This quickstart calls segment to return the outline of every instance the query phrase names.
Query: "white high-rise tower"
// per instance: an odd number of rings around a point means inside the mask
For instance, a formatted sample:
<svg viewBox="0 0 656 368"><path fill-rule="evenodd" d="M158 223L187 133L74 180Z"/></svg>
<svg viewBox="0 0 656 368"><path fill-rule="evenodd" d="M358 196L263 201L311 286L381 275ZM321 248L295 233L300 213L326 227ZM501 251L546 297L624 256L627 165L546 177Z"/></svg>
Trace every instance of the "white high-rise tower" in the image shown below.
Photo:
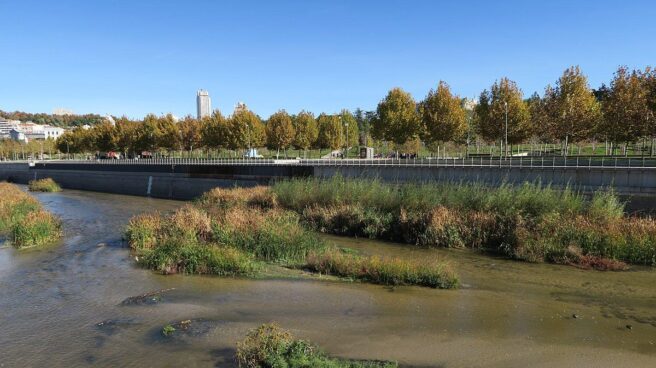
<svg viewBox="0 0 656 368"><path fill-rule="evenodd" d="M205 117L209 117L211 114L211 100L208 92L202 89L197 91L197 119L201 119Z"/></svg>

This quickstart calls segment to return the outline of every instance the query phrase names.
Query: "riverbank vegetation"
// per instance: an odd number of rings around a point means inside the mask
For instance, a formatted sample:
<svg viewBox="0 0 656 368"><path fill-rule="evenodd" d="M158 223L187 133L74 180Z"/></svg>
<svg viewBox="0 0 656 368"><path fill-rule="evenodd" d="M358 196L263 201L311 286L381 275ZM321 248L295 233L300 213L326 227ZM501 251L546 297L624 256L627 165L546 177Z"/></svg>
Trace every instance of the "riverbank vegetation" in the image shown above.
<svg viewBox="0 0 656 368"><path fill-rule="evenodd" d="M214 189L206 193L195 203L186 205L169 215L154 213L142 214L131 219L127 227L125 236L139 263L148 268L166 273L211 274L227 276L253 276L268 265L305 270L356 280L387 285L417 285L444 288L453 288L458 286L458 278L448 265L440 261L428 262L403 261L398 259L366 257L341 251L325 242L314 232L307 228L299 214L279 206L274 193L268 188L259 187L255 188Z"/></svg>
<svg viewBox="0 0 656 368"><path fill-rule="evenodd" d="M28 190L36 192L59 192L63 189L51 178L42 178L44 179L33 180L29 181L28 186Z"/></svg>
<svg viewBox="0 0 656 368"><path fill-rule="evenodd" d="M315 345L307 341L294 338L291 333L281 328L276 323L264 324L248 333L247 337L237 345L236 359L240 368L281 367L297 368L306 367L347 368L392 368L399 367L397 363L390 362L364 361L349 360L329 357Z"/></svg>
<svg viewBox="0 0 656 368"><path fill-rule="evenodd" d="M45 211L37 200L14 185L7 183L0 183L0 223L0 233L4 233L8 234L12 245L18 248L23 248L43 245L51 242L59 238L62 234L60 220L49 212Z"/></svg>
<svg viewBox="0 0 656 368"><path fill-rule="evenodd" d="M277 182L271 189L279 206L297 212L305 224L317 231L342 235L383 239L429 247L473 248L493 252L515 259L533 262L549 262L605 269L624 268L625 263L656 266L656 220L625 216L623 203L610 191L597 192L590 198L569 188L561 189L529 183L517 186L506 185L496 188L476 184L456 183L436 184L389 184L374 180L335 178L329 180L301 179Z"/></svg>

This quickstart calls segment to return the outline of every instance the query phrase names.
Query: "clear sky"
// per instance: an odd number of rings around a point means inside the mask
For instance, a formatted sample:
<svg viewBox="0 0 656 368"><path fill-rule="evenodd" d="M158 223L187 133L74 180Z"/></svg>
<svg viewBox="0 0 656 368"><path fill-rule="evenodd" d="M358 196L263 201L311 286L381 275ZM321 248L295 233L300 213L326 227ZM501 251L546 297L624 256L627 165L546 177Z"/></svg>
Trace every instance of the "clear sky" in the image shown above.
<svg viewBox="0 0 656 368"><path fill-rule="evenodd" d="M403 87L419 100L442 79L461 97L474 97L500 77L507 76L518 83L526 95L543 91L546 84L553 83L567 66L579 64L594 88L609 79L620 64L640 68L656 64L656 7L653 0L539 1L383 1L329 0L267 1L208 1L122 0L66 1L0 0L0 109L50 113L54 108L65 107L77 113L124 114L138 119L147 113L195 114L195 93L200 87L209 90L214 107L230 114L236 102L243 101L263 118L281 108L293 113L305 108L316 113L359 107L371 111L391 87Z"/></svg>

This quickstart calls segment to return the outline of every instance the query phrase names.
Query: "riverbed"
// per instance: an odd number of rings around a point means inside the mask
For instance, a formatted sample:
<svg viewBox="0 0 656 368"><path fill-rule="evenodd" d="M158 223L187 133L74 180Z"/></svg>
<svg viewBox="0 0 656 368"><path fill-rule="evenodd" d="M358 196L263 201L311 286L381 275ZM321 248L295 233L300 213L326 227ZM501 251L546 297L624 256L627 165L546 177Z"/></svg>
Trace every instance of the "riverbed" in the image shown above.
<svg viewBox="0 0 656 368"><path fill-rule="evenodd" d="M326 236L329 241L369 254L421 258L436 257L450 261L460 275L462 286L459 290L441 290L417 287L394 287L304 278L244 279L176 275L164 276L137 267L120 237L124 226L133 214L155 210L166 212L181 206L183 202L67 190L60 193L44 193L35 195L48 209L63 218L65 235L61 242L44 248L19 251L7 246L0 248L0 367L50 366L195 367L233 366L234 348L250 328L273 320L302 338L312 340L332 355L349 358L395 360L405 366L428 367L656 367L656 271L636 266L627 272L598 272L563 266L514 262L466 250L422 249L391 243ZM189 319L198 327L188 333L165 339L160 332L163 325ZM127 297L170 288L156 304L120 305Z"/></svg>

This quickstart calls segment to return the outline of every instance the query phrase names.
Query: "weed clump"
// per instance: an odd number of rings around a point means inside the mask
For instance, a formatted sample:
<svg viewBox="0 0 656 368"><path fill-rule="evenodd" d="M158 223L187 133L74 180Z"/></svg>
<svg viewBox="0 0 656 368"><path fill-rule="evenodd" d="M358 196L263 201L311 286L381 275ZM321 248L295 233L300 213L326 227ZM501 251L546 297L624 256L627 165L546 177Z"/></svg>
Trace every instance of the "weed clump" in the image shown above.
<svg viewBox="0 0 656 368"><path fill-rule="evenodd" d="M0 233L8 233L9 239L16 248L23 248L43 245L58 239L62 234L60 220L49 212L45 211L37 200L14 185L6 183L0 183L0 225Z"/></svg>
<svg viewBox="0 0 656 368"><path fill-rule="evenodd" d="M315 345L307 341L294 338L291 334L274 323L268 323L250 331L244 340L237 344L236 360L240 368L281 367L297 368L306 367L349 368L393 368L398 367L398 363L388 362L347 360L329 357Z"/></svg>
<svg viewBox="0 0 656 368"><path fill-rule="evenodd" d="M51 178L45 178L43 179L33 180L28 182L28 190L36 192L59 192L63 189Z"/></svg>

